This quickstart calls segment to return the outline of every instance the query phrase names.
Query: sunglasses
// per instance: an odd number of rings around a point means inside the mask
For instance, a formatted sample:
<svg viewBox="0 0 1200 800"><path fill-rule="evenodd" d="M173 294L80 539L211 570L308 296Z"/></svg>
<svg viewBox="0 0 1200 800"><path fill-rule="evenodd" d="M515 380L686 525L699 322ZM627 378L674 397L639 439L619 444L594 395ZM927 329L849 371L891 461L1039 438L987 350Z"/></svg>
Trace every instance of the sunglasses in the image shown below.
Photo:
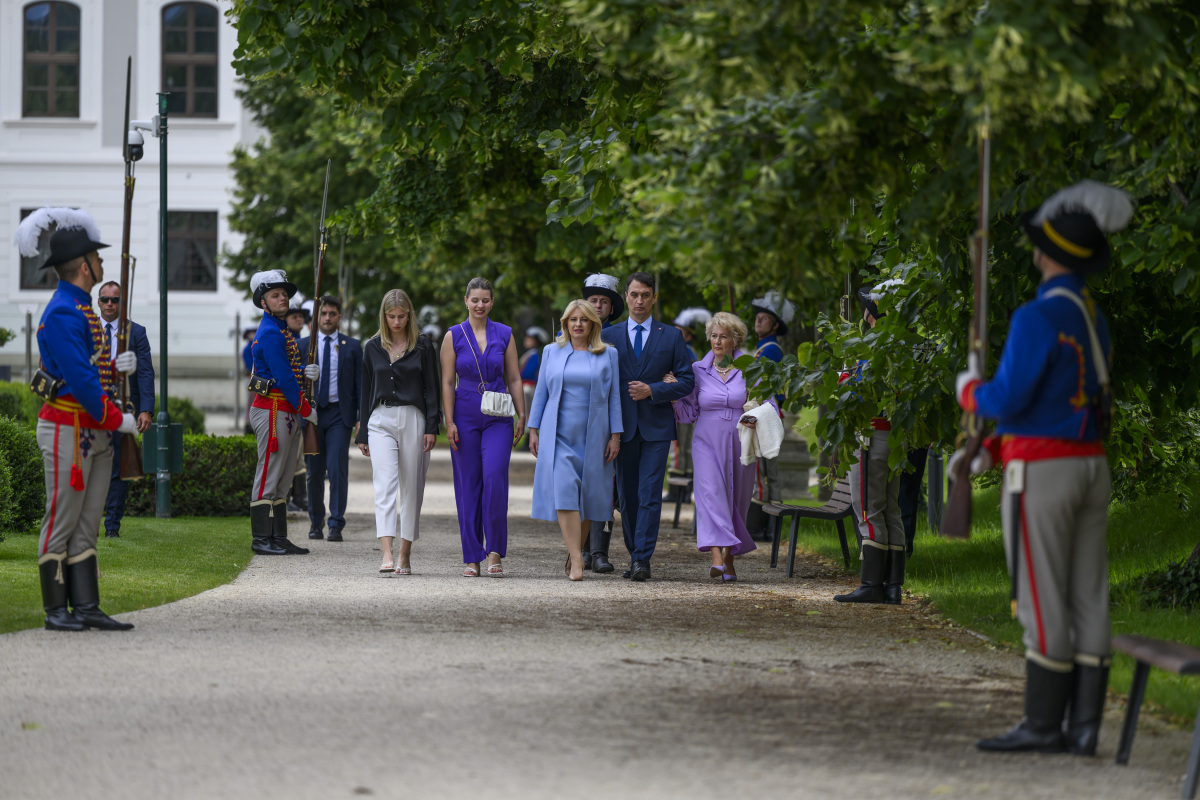
<svg viewBox="0 0 1200 800"><path fill-rule="evenodd" d="M97 302L104 303L118 303L120 299L119 297L99 297Z"/></svg>

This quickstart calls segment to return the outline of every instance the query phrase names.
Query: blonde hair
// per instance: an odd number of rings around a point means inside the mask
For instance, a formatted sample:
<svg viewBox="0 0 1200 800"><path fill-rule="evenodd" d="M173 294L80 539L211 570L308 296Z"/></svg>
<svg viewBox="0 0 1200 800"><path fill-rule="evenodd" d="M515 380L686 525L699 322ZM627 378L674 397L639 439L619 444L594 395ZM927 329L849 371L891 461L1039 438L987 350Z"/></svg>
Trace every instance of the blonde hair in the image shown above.
<svg viewBox="0 0 1200 800"><path fill-rule="evenodd" d="M595 354L601 354L610 346L601 339L602 322L591 303L583 299L577 299L570 302L564 311L560 321L560 330L555 340L558 346L562 347L570 344L570 336L566 329L568 321L574 311L579 310L590 320L591 326L588 337L588 352Z"/></svg>
<svg viewBox="0 0 1200 800"><path fill-rule="evenodd" d="M417 344L418 333L416 317L412 302L406 292L400 289L393 289L385 293L381 303L378 335L385 350L390 350L393 344L391 334L386 317L387 312L397 309L407 311L407 321L405 329L406 345L405 354L411 352Z"/></svg>
<svg viewBox="0 0 1200 800"><path fill-rule="evenodd" d="M748 332L746 324L735 315L724 311L715 313L705 326L705 338L710 339L713 328L719 328L730 334L733 338L733 350L738 349L746 339Z"/></svg>

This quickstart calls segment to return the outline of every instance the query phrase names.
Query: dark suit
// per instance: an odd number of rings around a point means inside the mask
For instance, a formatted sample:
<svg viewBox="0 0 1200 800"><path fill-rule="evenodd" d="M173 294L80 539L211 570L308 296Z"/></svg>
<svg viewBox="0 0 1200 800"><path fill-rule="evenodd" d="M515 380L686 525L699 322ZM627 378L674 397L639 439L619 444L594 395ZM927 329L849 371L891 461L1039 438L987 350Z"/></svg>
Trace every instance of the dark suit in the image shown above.
<svg viewBox="0 0 1200 800"><path fill-rule="evenodd" d="M649 563L655 549L659 528L664 477L670 445L677 435L671 401L690 395L694 385L691 357L678 329L651 318L644 323L649 327L640 357L635 359L627 325L622 322L602 331L602 339L617 348L623 429L621 449L616 460L616 478L625 544L633 561ZM651 397L635 402L628 394L628 383L640 380L651 388ZM662 378L669 372L673 372L677 382L672 384L663 383Z"/></svg>
<svg viewBox="0 0 1200 800"><path fill-rule="evenodd" d="M145 327L129 320L130 332L127 346L137 357L137 368L133 375L125 378L129 381L127 395L135 416L145 412L154 415L155 397L154 381L155 377L150 348ZM107 495L105 511L105 527L106 535L119 533L120 524L123 517L128 489L128 483L120 479L120 449L122 436L116 434L113 438L113 459L111 479Z"/></svg>
<svg viewBox="0 0 1200 800"><path fill-rule="evenodd" d="M348 452L353 429L358 419L361 396L363 353L360 341L339 332L336 336L336 376L330 376L337 387L338 401L323 405L320 401L320 380L314 383L313 388L318 416L317 427L319 454L305 457L307 469L308 508L312 530L321 531L325 521L324 484L327 472L329 480L329 531L340 531L344 527L348 488ZM325 334L318 332L316 338L318 350L316 363L322 364ZM307 362L310 339L300 340L301 361Z"/></svg>

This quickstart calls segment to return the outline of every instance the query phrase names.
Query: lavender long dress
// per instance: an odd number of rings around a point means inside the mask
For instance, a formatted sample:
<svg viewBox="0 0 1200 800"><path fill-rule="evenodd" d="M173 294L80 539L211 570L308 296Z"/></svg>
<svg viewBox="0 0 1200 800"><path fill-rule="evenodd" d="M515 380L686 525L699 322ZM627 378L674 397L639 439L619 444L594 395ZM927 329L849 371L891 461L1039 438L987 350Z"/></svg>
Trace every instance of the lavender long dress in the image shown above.
<svg viewBox="0 0 1200 800"><path fill-rule="evenodd" d="M706 551L713 547L731 547L735 556L757 549L744 523L755 481L756 465L743 466L740 461L741 452L737 426L747 399L745 380L740 370L734 369L729 374L727 382L723 381L713 365L713 356L711 352L693 366L695 388L691 394L673 404L676 422L695 422L692 449L695 512L698 550ZM743 354L740 350L734 353L734 358Z"/></svg>

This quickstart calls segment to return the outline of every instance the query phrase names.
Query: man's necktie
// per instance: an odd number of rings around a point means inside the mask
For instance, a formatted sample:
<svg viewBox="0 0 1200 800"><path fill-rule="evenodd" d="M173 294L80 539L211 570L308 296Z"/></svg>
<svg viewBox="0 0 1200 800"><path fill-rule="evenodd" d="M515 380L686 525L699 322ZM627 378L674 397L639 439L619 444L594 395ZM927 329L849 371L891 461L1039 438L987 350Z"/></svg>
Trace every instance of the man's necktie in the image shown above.
<svg viewBox="0 0 1200 800"><path fill-rule="evenodd" d="M318 396L318 407L327 406L329 402L330 365L331 357L331 337L327 336L325 338L322 356L321 373L320 384Z"/></svg>
<svg viewBox="0 0 1200 800"><path fill-rule="evenodd" d="M643 331L644 329L642 325L635 326L634 351L635 359L640 359L643 347Z"/></svg>
<svg viewBox="0 0 1200 800"><path fill-rule="evenodd" d="M109 354L109 358L115 358L116 353L112 343L112 338L113 326L111 322L106 324L106 341L108 344Z"/></svg>

